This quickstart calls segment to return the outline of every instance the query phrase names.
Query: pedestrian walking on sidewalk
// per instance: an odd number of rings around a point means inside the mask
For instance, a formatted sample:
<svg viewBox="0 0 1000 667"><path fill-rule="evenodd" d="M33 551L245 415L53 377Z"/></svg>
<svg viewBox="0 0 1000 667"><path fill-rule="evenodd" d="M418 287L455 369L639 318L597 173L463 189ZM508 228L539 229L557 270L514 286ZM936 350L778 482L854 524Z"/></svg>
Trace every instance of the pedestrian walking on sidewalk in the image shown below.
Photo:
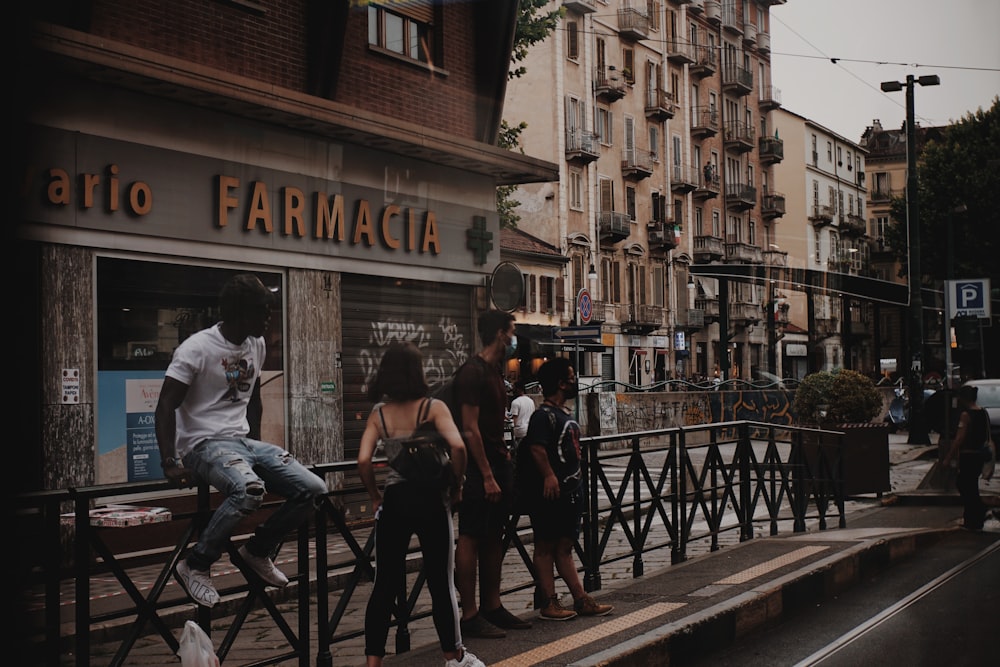
<svg viewBox="0 0 1000 667"><path fill-rule="evenodd" d="M580 531L584 507L581 480L580 429L565 407L566 401L576 399L578 392L575 370L567 358L554 358L542 365L537 374L545 399L532 415L526 435L520 446L517 464L519 499L520 506L525 508L531 520L534 539L533 563L536 571L537 585L548 602L539 615L542 620L559 621L568 620L579 616L603 616L614 610L611 605L598 603L586 593L578 575L572 551ZM573 610L562 607L555 592L554 567L570 590L574 600Z"/></svg>
<svg viewBox="0 0 1000 667"><path fill-rule="evenodd" d="M213 607L220 599L211 579L211 567L228 547L231 535L240 522L259 508L267 490L282 496L287 500L257 528L253 536L239 549L239 558L267 584L283 588L289 580L275 565L271 557L287 534L301 524L315 508L316 499L328 492L326 483L281 447L259 440L261 419L260 372L265 359L265 334L275 296L252 274L237 274L225 283L219 296L220 322L185 339L175 351L167 369L155 413L155 429L165 478L180 487L209 483L225 496L189 553L176 567L177 577L190 597L201 606Z"/></svg>
<svg viewBox="0 0 1000 667"><path fill-rule="evenodd" d="M963 528L980 531L985 523L986 507L981 498L979 490L979 479L982 473L984 463L988 460L985 453L985 448L990 438L989 423L986 411L977 404L978 387L965 385L958 389L958 403L960 414L956 433L942 462L946 469L955 458L958 462L957 485L964 506L963 519Z"/></svg>
<svg viewBox="0 0 1000 667"><path fill-rule="evenodd" d="M502 605L500 596L504 530L513 509L514 487L514 469L511 453L504 436L507 396L501 365L515 354L517 344L514 315L491 309L481 314L477 323L482 349L461 367L454 380L454 393L460 403L461 422L458 426L465 437L470 462L459 511L459 535L456 548L456 580L462 607L462 633L465 638L504 638L508 629L528 629L532 624L514 615ZM479 604L475 603L479 573Z"/></svg>
<svg viewBox="0 0 1000 667"><path fill-rule="evenodd" d="M365 651L367 667L381 667L392 614L397 599L406 589L406 559L411 535L417 534L423 559L423 568L432 602L432 615L446 667L484 667L482 662L464 648L459 622L460 617L454 580L452 503L460 501L467 460L465 445L446 403L428 397L428 387L424 374L421 352L413 343L394 343L385 351L368 393L369 399L375 403L361 438L358 460L359 475L371 499L375 517L375 543L376 563L374 587L366 609L365 622ZM432 424L437 434L448 446L452 468L451 485L437 488L409 481L389 467L383 493L378 487L373 462L375 451L389 438L408 438L424 423Z"/></svg>

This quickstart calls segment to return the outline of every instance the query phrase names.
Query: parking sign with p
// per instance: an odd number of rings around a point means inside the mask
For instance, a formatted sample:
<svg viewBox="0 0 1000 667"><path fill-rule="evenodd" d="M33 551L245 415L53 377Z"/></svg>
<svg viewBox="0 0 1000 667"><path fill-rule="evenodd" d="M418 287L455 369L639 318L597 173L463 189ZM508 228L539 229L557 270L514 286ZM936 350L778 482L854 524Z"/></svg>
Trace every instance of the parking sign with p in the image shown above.
<svg viewBox="0 0 1000 667"><path fill-rule="evenodd" d="M949 299L949 318L964 317L972 317L989 319L991 315L990 304L990 279L946 280Z"/></svg>

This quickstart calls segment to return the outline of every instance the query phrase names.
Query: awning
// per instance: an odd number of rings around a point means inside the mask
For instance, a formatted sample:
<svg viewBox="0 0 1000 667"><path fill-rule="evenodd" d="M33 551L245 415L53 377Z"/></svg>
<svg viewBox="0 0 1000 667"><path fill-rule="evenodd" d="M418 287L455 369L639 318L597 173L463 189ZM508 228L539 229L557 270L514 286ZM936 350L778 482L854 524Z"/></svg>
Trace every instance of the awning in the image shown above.
<svg viewBox="0 0 1000 667"><path fill-rule="evenodd" d="M554 339L553 334L557 327L545 325L523 324L515 322L515 332L519 341L523 338L531 341L540 343L545 342L552 342Z"/></svg>

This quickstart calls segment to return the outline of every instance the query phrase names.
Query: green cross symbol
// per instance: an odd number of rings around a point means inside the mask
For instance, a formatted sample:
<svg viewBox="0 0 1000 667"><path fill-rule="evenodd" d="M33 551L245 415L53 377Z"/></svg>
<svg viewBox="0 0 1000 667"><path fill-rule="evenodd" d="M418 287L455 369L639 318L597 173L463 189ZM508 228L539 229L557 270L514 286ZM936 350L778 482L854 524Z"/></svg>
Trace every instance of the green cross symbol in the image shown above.
<svg viewBox="0 0 1000 667"><path fill-rule="evenodd" d="M488 254L493 248L492 238L494 234L486 229L487 222L485 216L473 216L473 226L466 231L467 241L467 248L473 251L476 264L482 265L487 262Z"/></svg>

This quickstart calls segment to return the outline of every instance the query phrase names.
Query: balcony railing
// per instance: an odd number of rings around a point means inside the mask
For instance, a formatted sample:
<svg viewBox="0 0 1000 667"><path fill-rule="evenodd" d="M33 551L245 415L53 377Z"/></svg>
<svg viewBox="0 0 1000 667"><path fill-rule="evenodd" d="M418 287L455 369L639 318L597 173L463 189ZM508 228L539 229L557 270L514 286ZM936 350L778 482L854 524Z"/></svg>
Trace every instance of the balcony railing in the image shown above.
<svg viewBox="0 0 1000 667"><path fill-rule="evenodd" d="M647 234L649 247L651 251L666 251L671 250L676 247L677 241L672 224L661 222L652 222L647 225Z"/></svg>
<svg viewBox="0 0 1000 667"><path fill-rule="evenodd" d="M757 41L758 30L756 25L748 21L744 20L743 27L743 45L749 47L753 47Z"/></svg>
<svg viewBox="0 0 1000 667"><path fill-rule="evenodd" d="M698 171L699 175L698 184L694 191L693 196L697 199L703 200L717 197L720 191L720 181L717 169L712 164L707 164Z"/></svg>
<svg viewBox="0 0 1000 667"><path fill-rule="evenodd" d="M623 176L633 180L640 180L651 176L653 172L653 156L650 151L637 148L624 149L621 164Z"/></svg>
<svg viewBox="0 0 1000 667"><path fill-rule="evenodd" d="M705 312L698 308L690 308L685 310L681 309L677 315L676 326L691 329L699 329L705 327Z"/></svg>
<svg viewBox="0 0 1000 667"><path fill-rule="evenodd" d="M695 62L695 47L685 39L672 39L668 42L667 57L669 61L678 65L688 64Z"/></svg>
<svg viewBox="0 0 1000 667"><path fill-rule="evenodd" d="M734 34L742 35L742 24L738 21L735 2L728 2L723 5L721 22L724 29Z"/></svg>
<svg viewBox="0 0 1000 667"><path fill-rule="evenodd" d="M645 111L647 119L648 118L660 121L671 119L675 116L677 109L677 105L671 92L657 88L647 90L647 97Z"/></svg>
<svg viewBox="0 0 1000 667"><path fill-rule="evenodd" d="M722 259L725 253L725 244L722 238L714 236L702 236L694 236L693 243L694 260L697 262L708 262Z"/></svg>
<svg viewBox="0 0 1000 667"><path fill-rule="evenodd" d="M678 164L674 164L671 168L671 191L679 193L686 193L695 189L698 184L698 170L688 165Z"/></svg>
<svg viewBox="0 0 1000 667"><path fill-rule="evenodd" d="M757 191L755 187L747 184L737 183L728 183L726 187L726 191L725 195L727 208L734 210L746 210L752 208L756 205L757 197Z"/></svg>
<svg viewBox="0 0 1000 667"><path fill-rule="evenodd" d="M564 0L562 5L567 8L583 14L597 12L596 0Z"/></svg>
<svg viewBox="0 0 1000 667"><path fill-rule="evenodd" d="M689 67L689 71L694 77L703 78L714 75L718 68L718 58L716 50L707 46L695 46L695 60Z"/></svg>
<svg viewBox="0 0 1000 667"><path fill-rule="evenodd" d="M635 7L627 6L618 8L618 28L620 36L624 38L638 41L648 39L650 26L650 20L645 11L645 2L642 2L643 9L641 10Z"/></svg>
<svg viewBox="0 0 1000 667"><path fill-rule="evenodd" d="M715 322L719 317L719 303L718 298L714 297L700 296L695 298L695 308L703 312L703 322Z"/></svg>
<svg viewBox="0 0 1000 667"><path fill-rule="evenodd" d="M763 318L763 310L761 305L748 302L735 302L728 305L728 311L730 323L743 326L759 323Z"/></svg>
<svg viewBox="0 0 1000 667"><path fill-rule="evenodd" d="M776 109L781 106L781 90L774 86L768 85L762 85L760 89L760 96L758 101L758 105L761 111L768 111Z"/></svg>
<svg viewBox="0 0 1000 667"><path fill-rule="evenodd" d="M599 138L596 134L592 132L574 129L566 131L566 144L565 151L567 160L588 163L598 159L600 156L600 145Z"/></svg>
<svg viewBox="0 0 1000 667"><path fill-rule="evenodd" d="M711 23L716 26L720 24L722 17L722 9L720 0L705 0L704 5L704 11L706 19Z"/></svg>
<svg viewBox="0 0 1000 667"><path fill-rule="evenodd" d="M821 226L833 223L834 210L832 206L828 205L813 205L810 211L809 220L816 226Z"/></svg>
<svg viewBox="0 0 1000 667"><path fill-rule="evenodd" d="M839 321L835 318L815 318L813 325L814 338L819 339L830 338L828 337L839 335Z"/></svg>
<svg viewBox="0 0 1000 667"><path fill-rule="evenodd" d="M697 106L691 109L691 133L696 137L708 137L715 136L719 130L719 114L717 109L711 107Z"/></svg>
<svg viewBox="0 0 1000 667"><path fill-rule="evenodd" d="M607 241L615 243L627 238L630 234L631 221L629 215L626 213L611 211L602 211L598 213L598 227L600 235L602 241Z"/></svg>
<svg viewBox="0 0 1000 667"><path fill-rule="evenodd" d="M751 92L753 85L753 74L751 70L732 64L723 65L722 76L723 90L739 95L746 95Z"/></svg>
<svg viewBox="0 0 1000 667"><path fill-rule="evenodd" d="M744 263L761 264L763 261L761 248L757 246L740 242L727 242L725 245L725 261L733 263Z"/></svg>
<svg viewBox="0 0 1000 667"><path fill-rule="evenodd" d="M864 218L855 214L841 214L839 221L839 227L842 233L852 236L863 236L866 232L866 226Z"/></svg>
<svg viewBox="0 0 1000 667"><path fill-rule="evenodd" d="M647 333L660 327L663 323L663 308L646 304L628 304L624 306L625 315L621 324L623 331L631 333Z"/></svg>
<svg viewBox="0 0 1000 667"><path fill-rule="evenodd" d="M766 32L758 31L757 38L757 48L759 53L766 55L771 52L771 39L770 34Z"/></svg>
<svg viewBox="0 0 1000 667"><path fill-rule="evenodd" d="M771 164L783 161L783 140L776 137L762 136L758 140L759 148L759 157L761 162L765 164Z"/></svg>
<svg viewBox="0 0 1000 667"><path fill-rule="evenodd" d="M727 121L724 136L724 140L726 147L736 150L737 152L744 153L754 149L755 128L751 125L742 121L735 120Z"/></svg>
<svg viewBox="0 0 1000 667"><path fill-rule="evenodd" d="M627 85L621 73L614 68L610 66L605 68L596 68L594 82L596 95L607 102L614 102L624 97L627 91Z"/></svg>
<svg viewBox="0 0 1000 667"><path fill-rule="evenodd" d="M618 321L616 304L605 301L594 300L592 309L591 322L597 324L609 322L616 322Z"/></svg>
<svg viewBox="0 0 1000 667"><path fill-rule="evenodd" d="M766 192L762 194L761 209L761 215L766 219L772 219L783 216L786 212L786 200L783 194L772 192Z"/></svg>
<svg viewBox="0 0 1000 667"><path fill-rule="evenodd" d="M762 256L764 264L769 267L786 267L788 262L788 252L776 250L766 250L762 252Z"/></svg>

